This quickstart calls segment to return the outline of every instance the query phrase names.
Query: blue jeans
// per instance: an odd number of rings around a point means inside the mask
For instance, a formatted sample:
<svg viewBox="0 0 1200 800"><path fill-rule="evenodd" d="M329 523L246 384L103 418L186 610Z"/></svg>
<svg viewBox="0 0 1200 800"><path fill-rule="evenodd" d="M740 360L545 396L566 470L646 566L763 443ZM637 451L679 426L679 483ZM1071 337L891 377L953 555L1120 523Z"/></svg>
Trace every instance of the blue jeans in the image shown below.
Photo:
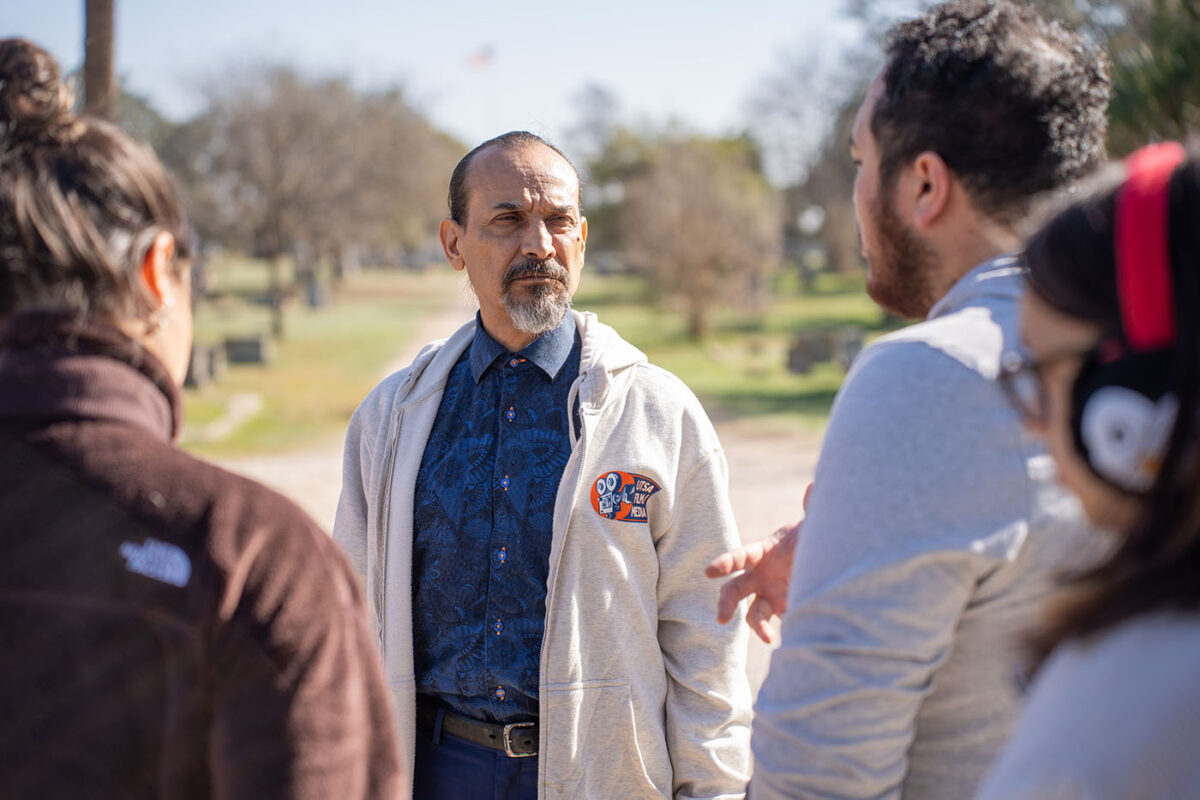
<svg viewBox="0 0 1200 800"><path fill-rule="evenodd" d="M490 749L441 732L439 723L432 732L417 728L413 800L537 800L537 756L511 758L502 751Z"/></svg>

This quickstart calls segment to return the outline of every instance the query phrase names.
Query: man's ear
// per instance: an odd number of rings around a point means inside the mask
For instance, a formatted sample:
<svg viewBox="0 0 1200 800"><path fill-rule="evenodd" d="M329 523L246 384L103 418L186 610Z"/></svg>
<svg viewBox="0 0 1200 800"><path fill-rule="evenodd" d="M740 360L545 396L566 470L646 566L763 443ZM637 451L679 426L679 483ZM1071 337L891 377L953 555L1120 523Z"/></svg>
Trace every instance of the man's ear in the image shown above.
<svg viewBox="0 0 1200 800"><path fill-rule="evenodd" d="M585 253L588 233L588 222L586 217L581 217L580 228L580 234L581 254Z"/></svg>
<svg viewBox="0 0 1200 800"><path fill-rule="evenodd" d="M141 269L141 280L149 294L160 306L171 307L175 304L175 300L170 271L170 266L175 250L175 240L171 233L161 230L154 238L143 259Z"/></svg>
<svg viewBox="0 0 1200 800"><path fill-rule="evenodd" d="M955 175L939 154L932 151L924 151L917 156L909 169L907 178L910 182L910 196L913 202L911 216L913 225L918 229L927 229L939 219L948 207L954 189Z"/></svg>
<svg viewBox="0 0 1200 800"><path fill-rule="evenodd" d="M465 260L460 249L462 229L452 218L444 218L440 224L439 231L439 237L447 260L454 270L463 270L465 266Z"/></svg>

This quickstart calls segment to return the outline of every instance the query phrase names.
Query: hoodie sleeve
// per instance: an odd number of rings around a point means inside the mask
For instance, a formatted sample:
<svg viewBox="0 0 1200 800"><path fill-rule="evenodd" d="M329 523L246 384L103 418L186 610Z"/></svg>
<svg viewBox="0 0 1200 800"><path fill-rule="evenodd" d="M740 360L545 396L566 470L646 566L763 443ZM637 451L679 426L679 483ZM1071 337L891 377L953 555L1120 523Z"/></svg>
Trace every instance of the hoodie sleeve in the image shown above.
<svg viewBox="0 0 1200 800"><path fill-rule="evenodd" d="M367 414L364 403L353 416L346 435L343 457L342 486L333 528L333 539L340 546L360 580L365 580L367 573L367 544L368 510L366 479L369 474L372 455L368 437L364 436L364 418Z"/></svg>
<svg viewBox="0 0 1200 800"><path fill-rule="evenodd" d="M673 790L675 799L742 797L749 772L749 729L752 699L745 669L749 628L742 622L719 626L712 611L716 607L720 583L703 579L704 566L719 554L738 546L740 541L729 500L727 466L722 450L714 448L700 455L698 464L681 480L670 525L656 541L659 566L659 641L667 671L666 732L674 778Z"/></svg>

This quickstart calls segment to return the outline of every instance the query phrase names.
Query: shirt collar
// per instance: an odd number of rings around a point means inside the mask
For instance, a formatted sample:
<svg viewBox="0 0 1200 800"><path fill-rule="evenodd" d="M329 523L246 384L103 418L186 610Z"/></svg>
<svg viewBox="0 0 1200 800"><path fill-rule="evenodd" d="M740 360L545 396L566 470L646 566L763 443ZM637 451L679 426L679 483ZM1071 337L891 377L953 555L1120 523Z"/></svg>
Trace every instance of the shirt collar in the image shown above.
<svg viewBox="0 0 1200 800"><path fill-rule="evenodd" d="M541 335L517 354L538 366L552 381L566 362L573 348L576 329L574 314L569 310L557 327ZM475 333L470 348L470 363L474 380L477 384L489 367L499 358L508 355L508 351L487 333L477 311Z"/></svg>
<svg viewBox="0 0 1200 800"><path fill-rule="evenodd" d="M967 273L930 309L926 319L933 319L956 311L984 293L993 292L1007 292L1020 287L1019 276L1025 271L1018 257L1012 254L1002 254L978 265Z"/></svg>

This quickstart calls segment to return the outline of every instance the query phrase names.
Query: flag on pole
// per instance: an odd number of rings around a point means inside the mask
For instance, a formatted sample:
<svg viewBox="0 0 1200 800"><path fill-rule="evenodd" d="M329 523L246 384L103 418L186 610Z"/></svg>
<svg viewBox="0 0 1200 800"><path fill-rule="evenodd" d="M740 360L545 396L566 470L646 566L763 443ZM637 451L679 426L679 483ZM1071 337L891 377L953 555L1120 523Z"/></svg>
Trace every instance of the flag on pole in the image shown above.
<svg viewBox="0 0 1200 800"><path fill-rule="evenodd" d="M490 65L494 57L494 48L490 45L485 45L472 52L467 60L467 67L474 69L478 69L485 68Z"/></svg>

